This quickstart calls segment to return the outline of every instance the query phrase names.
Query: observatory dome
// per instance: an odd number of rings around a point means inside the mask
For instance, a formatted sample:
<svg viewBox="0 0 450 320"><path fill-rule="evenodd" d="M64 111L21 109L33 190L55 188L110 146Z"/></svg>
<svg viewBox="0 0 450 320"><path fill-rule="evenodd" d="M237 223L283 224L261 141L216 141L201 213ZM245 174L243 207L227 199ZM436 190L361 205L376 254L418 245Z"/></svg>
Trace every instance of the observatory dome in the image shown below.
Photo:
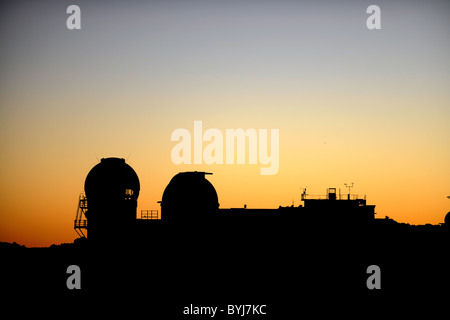
<svg viewBox="0 0 450 320"><path fill-rule="evenodd" d="M120 226L121 235L130 235L133 229L132 227L136 217L137 199L139 195L140 185L138 177L135 171L121 158L103 158L100 162L91 169L86 178L84 187L87 201L87 209L84 213L87 220L88 232L88 238L97 243L111 239L116 236L117 230L117 226Z"/></svg>
<svg viewBox="0 0 450 320"><path fill-rule="evenodd" d="M212 217L217 211L219 207L218 198L216 191L212 184L204 176L209 173L193 171L195 172L183 172L179 173L173 177L165 189L162 197L161 206L161 213L164 219L166 216L169 221Z"/></svg>
<svg viewBox="0 0 450 320"><path fill-rule="evenodd" d="M128 197L131 199L137 199L139 195L140 187L139 179L132 167L125 163L125 160L121 158L103 158L100 163L93 167L88 174L85 181L85 187L84 187L88 201L95 199L110 199Z"/></svg>

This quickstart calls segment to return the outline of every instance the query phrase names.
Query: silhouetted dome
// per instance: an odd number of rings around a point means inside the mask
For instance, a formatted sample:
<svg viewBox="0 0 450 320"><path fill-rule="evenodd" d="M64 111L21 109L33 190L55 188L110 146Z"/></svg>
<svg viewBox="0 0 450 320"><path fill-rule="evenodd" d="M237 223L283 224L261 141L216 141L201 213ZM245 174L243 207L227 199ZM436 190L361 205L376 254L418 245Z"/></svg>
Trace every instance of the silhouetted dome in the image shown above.
<svg viewBox="0 0 450 320"><path fill-rule="evenodd" d="M172 178L164 191L161 203L161 213L164 220L167 217L170 221L201 218L206 218L210 217L216 213L219 207L218 198L216 191L212 184L205 178L205 172L185 172L179 173Z"/></svg>
<svg viewBox="0 0 450 320"><path fill-rule="evenodd" d="M444 221L447 226L450 226L450 212L448 212L445 217Z"/></svg>
<svg viewBox="0 0 450 320"><path fill-rule="evenodd" d="M93 200L106 198L110 199L128 197L132 199L137 199L139 195L140 185L138 177L135 171L121 158L103 158L100 163L93 167L86 177L85 186L86 197L88 198L88 202Z"/></svg>

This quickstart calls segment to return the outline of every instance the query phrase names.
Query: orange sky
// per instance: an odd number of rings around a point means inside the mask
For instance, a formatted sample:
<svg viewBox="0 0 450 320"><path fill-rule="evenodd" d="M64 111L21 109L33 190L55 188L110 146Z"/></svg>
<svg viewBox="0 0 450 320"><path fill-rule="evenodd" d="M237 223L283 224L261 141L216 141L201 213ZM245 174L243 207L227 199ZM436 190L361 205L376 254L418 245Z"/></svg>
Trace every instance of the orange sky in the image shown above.
<svg viewBox="0 0 450 320"><path fill-rule="evenodd" d="M366 195L368 204L375 204L377 217L389 216L397 221L415 224L441 223L450 208L450 128L450 77L448 5L441 2L409 5L399 1L382 5L382 30L369 31L365 25L365 7L351 2L322 6L298 4L286 1L269 2L224 3L167 5L154 2L127 7L115 4L107 8L81 0L82 30L70 31L65 28L66 9L51 1L38 4L12 5L6 8L0 35L3 49L0 65L0 147L2 151L0 190L0 240L34 246L73 241L77 237L73 227L79 193L83 191L84 178L101 157L123 157L136 170L142 184L137 210L158 209L164 188L177 172L195 170L213 172L208 178L217 190L221 207L275 208L281 205L299 205L302 188L308 186L309 194L324 194L327 187L345 188L344 183L355 183L352 193ZM186 128L192 132L195 119L203 122L203 128L232 129L280 129L280 169L274 176L260 176L261 165L174 165L171 160L171 150L177 144L169 139L176 128Z"/></svg>

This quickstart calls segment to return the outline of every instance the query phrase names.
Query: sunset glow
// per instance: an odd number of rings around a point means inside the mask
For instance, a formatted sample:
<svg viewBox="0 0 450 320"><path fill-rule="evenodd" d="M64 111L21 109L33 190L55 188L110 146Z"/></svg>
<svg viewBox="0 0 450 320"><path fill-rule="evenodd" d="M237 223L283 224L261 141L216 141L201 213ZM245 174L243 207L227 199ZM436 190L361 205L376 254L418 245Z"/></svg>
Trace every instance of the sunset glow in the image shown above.
<svg viewBox="0 0 450 320"><path fill-rule="evenodd" d="M383 13L381 30L367 30L367 4L354 1L331 2L327 5L289 1L202 1L137 3L126 7L116 3L106 7L78 0L82 15L81 30L68 30L65 26L67 4L49 1L5 6L1 20L0 127L1 170L0 191L0 241L15 242L29 246L48 246L54 243L72 242L77 236L73 228L78 198L89 170L103 157L122 157L138 174L141 185L137 211L158 209L164 188L177 172L194 170L212 172L207 178L217 190L220 207L276 208L280 206L301 205L300 194L306 186L310 194L325 194L327 187L334 187L347 194L344 183L355 183L351 193L367 196L367 203L376 205L376 218L390 217L398 222L414 224L440 224L450 209L450 79L449 4L442 1L409 4L405 1L378 2ZM261 164L174 164L170 155L177 142L171 141L171 133L180 127L194 132L194 121L202 121L204 130L216 128L225 134L226 129L279 129L279 169L275 175L260 175Z"/></svg>

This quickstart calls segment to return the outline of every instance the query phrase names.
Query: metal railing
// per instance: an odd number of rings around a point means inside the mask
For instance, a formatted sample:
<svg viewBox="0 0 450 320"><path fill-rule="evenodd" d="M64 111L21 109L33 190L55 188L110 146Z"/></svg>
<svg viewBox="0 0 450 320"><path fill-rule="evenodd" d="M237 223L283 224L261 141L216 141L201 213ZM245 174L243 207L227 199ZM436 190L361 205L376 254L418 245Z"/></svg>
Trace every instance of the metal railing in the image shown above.
<svg viewBox="0 0 450 320"><path fill-rule="evenodd" d="M160 219L159 212L158 210L141 210L141 214L139 219L146 220L156 220Z"/></svg>
<svg viewBox="0 0 450 320"><path fill-rule="evenodd" d="M306 194L302 194L301 196L301 200L308 200L312 199L317 200L324 200L328 199L328 195L314 195Z"/></svg>
<svg viewBox="0 0 450 320"><path fill-rule="evenodd" d="M336 194L335 200L366 200L366 195L362 196L360 196L356 194ZM317 195L301 194L301 200L328 200L330 199L330 195Z"/></svg>
<svg viewBox="0 0 450 320"><path fill-rule="evenodd" d="M87 220L74 220L74 228L86 228L87 226Z"/></svg>

